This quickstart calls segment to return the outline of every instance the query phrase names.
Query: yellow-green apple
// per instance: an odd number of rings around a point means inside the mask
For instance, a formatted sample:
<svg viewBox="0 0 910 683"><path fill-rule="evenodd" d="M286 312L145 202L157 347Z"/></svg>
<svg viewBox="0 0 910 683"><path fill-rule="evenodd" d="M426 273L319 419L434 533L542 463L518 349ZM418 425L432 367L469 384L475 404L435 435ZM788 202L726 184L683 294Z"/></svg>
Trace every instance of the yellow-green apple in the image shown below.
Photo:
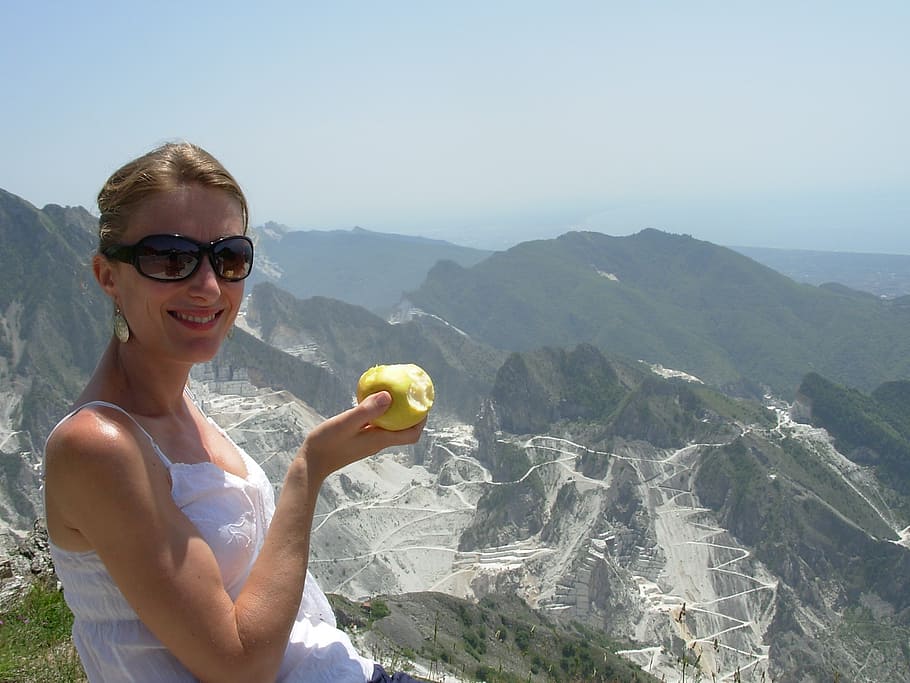
<svg viewBox="0 0 910 683"><path fill-rule="evenodd" d="M393 432L407 429L419 423L425 418L433 404L435 396L433 383L429 375L420 367L414 364L375 365L363 373L357 384L356 395L358 403L368 396L380 391L388 391L392 397L392 403L386 412L370 423L376 426Z"/></svg>

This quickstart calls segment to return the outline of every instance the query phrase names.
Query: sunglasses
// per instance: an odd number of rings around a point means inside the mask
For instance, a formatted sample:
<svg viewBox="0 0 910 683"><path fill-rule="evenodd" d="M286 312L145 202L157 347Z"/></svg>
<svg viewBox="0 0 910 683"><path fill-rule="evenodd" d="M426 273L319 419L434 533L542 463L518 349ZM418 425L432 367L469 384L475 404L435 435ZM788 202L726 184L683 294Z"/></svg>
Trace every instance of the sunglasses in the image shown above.
<svg viewBox="0 0 910 683"><path fill-rule="evenodd" d="M250 274L254 255L253 243L249 237L241 235L227 236L208 242L202 242L177 234L152 234L131 245L116 244L104 248L100 251L106 257L133 265L141 275L160 281L179 281L191 277L198 269L202 261L203 255L207 254L212 267L217 276L226 281L234 282L242 280Z"/></svg>

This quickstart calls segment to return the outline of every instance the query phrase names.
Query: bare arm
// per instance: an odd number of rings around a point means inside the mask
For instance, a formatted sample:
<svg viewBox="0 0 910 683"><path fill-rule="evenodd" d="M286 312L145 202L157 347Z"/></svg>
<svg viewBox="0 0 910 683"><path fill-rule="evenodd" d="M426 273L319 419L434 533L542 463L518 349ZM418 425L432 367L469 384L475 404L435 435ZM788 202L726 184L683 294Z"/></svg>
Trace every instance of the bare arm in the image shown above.
<svg viewBox="0 0 910 683"><path fill-rule="evenodd" d="M98 553L119 588L144 623L185 666L203 681L272 681L278 670L301 598L308 560L310 533L318 490L326 477L338 469L389 446L417 441L423 425L401 432L389 432L367 426L369 420L385 411L388 394L377 394L355 407L324 422L310 433L289 468L266 540L247 582L234 603L226 593L215 557L194 526L172 502L167 475L156 457L148 457L128 425L87 412L77 414L48 442L46 475L48 515L82 538Z"/></svg>

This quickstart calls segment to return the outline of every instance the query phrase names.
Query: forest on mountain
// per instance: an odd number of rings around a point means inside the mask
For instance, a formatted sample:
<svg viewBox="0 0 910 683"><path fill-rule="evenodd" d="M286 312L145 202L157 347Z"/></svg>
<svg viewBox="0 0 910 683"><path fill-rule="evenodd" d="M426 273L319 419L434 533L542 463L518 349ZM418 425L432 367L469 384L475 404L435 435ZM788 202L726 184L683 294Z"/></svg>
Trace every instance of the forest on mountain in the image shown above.
<svg viewBox="0 0 910 683"><path fill-rule="evenodd" d="M867 390L910 372L910 341L905 333L910 325L910 303L902 299L888 300L842 287L818 287L800 284L729 249L681 235L672 235L650 229L628 237L613 237L596 233L568 233L556 239L524 243L467 268L448 262L436 264L421 287L406 295L417 307L431 311L472 336L495 347L511 350L590 343L611 353L679 369L739 395L761 396L766 389L779 396L792 397L805 373L814 371L843 384Z"/></svg>

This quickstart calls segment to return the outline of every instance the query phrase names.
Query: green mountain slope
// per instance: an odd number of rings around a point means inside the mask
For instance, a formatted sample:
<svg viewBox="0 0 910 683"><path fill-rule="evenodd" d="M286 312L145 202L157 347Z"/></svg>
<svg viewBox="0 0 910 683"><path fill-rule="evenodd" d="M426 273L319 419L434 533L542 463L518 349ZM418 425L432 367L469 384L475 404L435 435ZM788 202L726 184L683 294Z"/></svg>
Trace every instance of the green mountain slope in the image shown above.
<svg viewBox="0 0 910 683"><path fill-rule="evenodd" d="M808 406L810 422L825 429L834 437L837 448L857 463L874 467L881 478L892 482L902 493L910 495L910 385L908 381L886 383L868 395L832 382L812 372L803 381L799 389L799 401Z"/></svg>
<svg viewBox="0 0 910 683"><path fill-rule="evenodd" d="M758 382L790 396L805 373L814 370L841 382L867 389L910 372L910 307L843 288L820 288L800 284L729 249L688 237L647 230L629 237L612 237L596 233L572 232L553 240L528 242L492 256L471 268L443 262L432 269L423 285L408 295L417 307L440 316L480 340L504 349L526 350L544 346L572 346L583 341L615 353L684 370L716 385Z"/></svg>
<svg viewBox="0 0 910 683"><path fill-rule="evenodd" d="M487 257L490 252L460 246L445 241L369 231L362 229L322 231L291 231L273 223L251 230L256 243L257 264L249 283L270 282L302 299L319 296L337 299L381 313L389 312L400 300L403 293L418 286L435 263L447 259L469 267Z"/></svg>
<svg viewBox="0 0 910 683"><path fill-rule="evenodd" d="M392 669L397 661L420 661L429 672L430 680L451 680L446 674L454 671L461 680L494 683L524 683L528 681L562 681L599 683L654 682L659 680L614 653L622 645L578 622L563 623L529 607L515 595L488 596L477 602L463 600L439 593L422 592L403 595L378 597L366 604L356 604L339 596L329 597L343 627L355 630L355 637L376 654L381 662Z"/></svg>
<svg viewBox="0 0 910 683"><path fill-rule="evenodd" d="M426 369L433 379L437 396L433 414L448 413L469 421L473 418L505 354L478 343L432 318L417 318L406 323L392 324L361 307L325 297L314 297L302 300L270 284L264 283L256 286L250 299L248 320L257 327L263 339L271 345L281 347L310 344L319 349L337 381L348 388L351 395L361 373L374 364L415 363Z"/></svg>

